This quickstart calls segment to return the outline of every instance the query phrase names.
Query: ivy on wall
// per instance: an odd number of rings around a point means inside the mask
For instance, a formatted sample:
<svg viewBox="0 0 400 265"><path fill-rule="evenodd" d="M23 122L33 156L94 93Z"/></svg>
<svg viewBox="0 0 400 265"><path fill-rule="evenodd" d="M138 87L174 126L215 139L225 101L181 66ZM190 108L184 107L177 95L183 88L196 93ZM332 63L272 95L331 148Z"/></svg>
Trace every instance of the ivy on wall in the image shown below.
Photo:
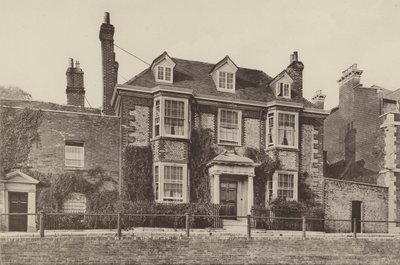
<svg viewBox="0 0 400 265"><path fill-rule="evenodd" d="M33 143L40 144L40 136L38 131L42 118L42 112L39 110L34 110L27 108L22 109L22 110L9 107L0 108L0 148L1 152L0 157L0 173L2 172L6 173L27 161Z"/></svg>
<svg viewBox="0 0 400 265"><path fill-rule="evenodd" d="M205 129L201 128L192 130L192 134L191 140L189 160L190 178L190 202L198 202L205 203L210 202L210 194L209 179L206 166L209 161L214 158L217 154L214 147L214 141L212 131L209 129Z"/></svg>
<svg viewBox="0 0 400 265"><path fill-rule="evenodd" d="M125 149L123 155L124 164L122 172L122 183L121 199L129 201L154 201L153 186L153 180L152 171L153 163L152 151L150 146L130 146L128 145Z"/></svg>
<svg viewBox="0 0 400 265"><path fill-rule="evenodd" d="M254 203L255 207L260 206L264 207L266 202L266 197L265 199L266 192L266 188L267 180L272 177L276 169L280 167L280 162L278 159L274 160L263 150L258 149L254 148L246 148L244 155L259 164L255 169L254 186Z"/></svg>
<svg viewBox="0 0 400 265"><path fill-rule="evenodd" d="M107 210L112 209L112 204L119 199L118 198L117 182L106 173L104 169L97 167L86 172L82 171L72 171L57 175L49 174L45 174L35 171L26 172L27 174L40 181L37 187L37 211L43 210L47 212L57 212L62 210L63 203L70 193L81 193L85 195L87 202L87 212L107 212Z"/></svg>

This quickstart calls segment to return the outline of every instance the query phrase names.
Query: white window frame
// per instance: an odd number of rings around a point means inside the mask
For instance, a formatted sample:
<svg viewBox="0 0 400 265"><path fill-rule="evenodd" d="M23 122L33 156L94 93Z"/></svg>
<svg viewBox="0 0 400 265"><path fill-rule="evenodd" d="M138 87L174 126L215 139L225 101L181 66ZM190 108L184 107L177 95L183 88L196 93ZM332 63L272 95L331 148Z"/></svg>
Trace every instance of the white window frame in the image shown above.
<svg viewBox="0 0 400 265"><path fill-rule="evenodd" d="M218 144L224 145L241 146L242 130L242 111L238 110L231 109L219 108L218 111ZM238 129L237 142L227 142L230 140L221 139L221 116L222 118L221 112L224 111L229 111L238 113Z"/></svg>
<svg viewBox="0 0 400 265"><path fill-rule="evenodd" d="M156 73L155 78L156 76L156 81L172 83L173 76L173 72L172 68L164 65L158 65L156 68ZM169 69L170 73L169 75L169 79L167 79L167 69ZM160 77L161 74L161 79ZM160 71L161 69L161 73Z"/></svg>
<svg viewBox="0 0 400 265"><path fill-rule="evenodd" d="M266 185L266 200L269 201L269 197L273 198L271 199L273 200L278 198L278 191L279 175L282 174L292 175L293 177L293 198L287 198L287 200L292 201L297 201L298 199L298 172L292 171L279 170L275 171L272 177L272 196L270 196L268 186L268 182L270 181L267 181Z"/></svg>
<svg viewBox="0 0 400 265"><path fill-rule="evenodd" d="M217 74L217 87L219 91L226 92L234 93L235 92L236 82L236 74L228 71L218 71ZM232 84L231 82L232 87L230 88L228 88L228 75L232 75ZM224 76L224 81L221 87L221 74L225 75Z"/></svg>
<svg viewBox="0 0 400 265"><path fill-rule="evenodd" d="M286 98L291 98L291 85L290 83L282 82L277 82L276 85L276 95L277 97ZM279 95L281 91L282 88L282 94L280 97Z"/></svg>
<svg viewBox="0 0 400 265"><path fill-rule="evenodd" d="M156 202L169 203L185 203L189 200L187 199L188 189L188 175L187 164L179 163L156 162L153 166L153 187L154 197ZM164 177L165 167L167 166L183 167L182 168L183 181L182 186L182 198L164 197L164 186L165 182ZM156 187L155 177L156 173L156 169L158 166L158 195L155 193L157 192Z"/></svg>
<svg viewBox="0 0 400 265"><path fill-rule="evenodd" d="M269 111L267 115L266 126L266 146L267 148L274 147L278 147L289 148L298 149L299 133L299 116L298 112L294 112L278 110L272 110L274 111ZM294 115L295 117L295 126L294 141L294 145L283 145L279 144L278 140L279 138L279 130L278 126L279 124L279 114L285 114ZM270 143L269 138L269 129L270 125L269 120L269 116L272 112L273 114L273 141L274 142Z"/></svg>
<svg viewBox="0 0 400 265"><path fill-rule="evenodd" d="M74 141L70 140L72 141L65 141L64 150L64 163L65 167L70 168L84 168L85 164L85 152L84 143L79 141ZM69 149L73 149L81 151L78 156L82 157L80 158L75 158L77 159L73 159L82 162L78 165L71 163L68 162L68 159L69 161L71 156L72 158L71 152L69 152ZM75 143L77 145L75 145L71 143Z"/></svg>
<svg viewBox="0 0 400 265"><path fill-rule="evenodd" d="M153 114L153 138L162 137L170 137L177 138L188 139L189 135L188 130L189 132L189 116L188 99L172 98L174 97L164 96L159 96L154 99ZM165 126L165 102L166 100L170 100L174 101L183 102L184 104L184 122L183 135L175 135L166 133ZM156 102L159 101L160 103L160 113L159 122L156 124ZM159 134L160 135L156 136L156 126L158 124L159 126Z"/></svg>

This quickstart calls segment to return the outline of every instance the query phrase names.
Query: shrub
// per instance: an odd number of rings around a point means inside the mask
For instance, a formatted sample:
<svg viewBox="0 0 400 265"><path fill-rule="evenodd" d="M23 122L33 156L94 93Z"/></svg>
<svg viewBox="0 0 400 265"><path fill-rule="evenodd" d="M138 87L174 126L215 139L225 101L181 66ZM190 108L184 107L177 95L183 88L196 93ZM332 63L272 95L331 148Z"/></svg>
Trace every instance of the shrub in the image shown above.
<svg viewBox="0 0 400 265"><path fill-rule="evenodd" d="M219 205L208 203L184 203L174 204L150 202L142 202L118 201L115 205L115 210L124 214L124 228L139 227L156 227L179 228L185 228L185 214L188 213L191 215L197 215L218 216ZM205 228L215 226L216 219L209 217L193 217L191 220L191 228ZM130 214L144 214L143 216L127 216ZM152 214L159 216L145 216L145 214ZM179 215L174 217L170 216L161 216L164 215Z"/></svg>

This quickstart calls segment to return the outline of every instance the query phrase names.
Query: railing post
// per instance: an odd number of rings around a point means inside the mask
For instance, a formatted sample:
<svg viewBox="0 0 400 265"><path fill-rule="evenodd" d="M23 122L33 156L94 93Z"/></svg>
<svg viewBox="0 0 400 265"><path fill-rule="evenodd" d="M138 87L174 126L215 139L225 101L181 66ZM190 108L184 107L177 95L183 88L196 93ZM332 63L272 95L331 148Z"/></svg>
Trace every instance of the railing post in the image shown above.
<svg viewBox="0 0 400 265"><path fill-rule="evenodd" d="M185 224L186 230L186 236L189 237L190 235L190 214L188 213L187 212L185 216L186 218L186 226Z"/></svg>
<svg viewBox="0 0 400 265"><path fill-rule="evenodd" d="M43 238L44 236L44 232L45 228L44 225L45 227L44 220L44 213L45 212L41 211L40 210L39 221L40 237Z"/></svg>
<svg viewBox="0 0 400 265"><path fill-rule="evenodd" d="M302 221L302 238L305 239L306 237L306 218L307 217L303 216Z"/></svg>
<svg viewBox="0 0 400 265"><path fill-rule="evenodd" d="M357 237L357 220L355 217L353 220L353 236L355 240Z"/></svg>
<svg viewBox="0 0 400 265"><path fill-rule="evenodd" d="M121 227L122 225L122 216L121 212L118 212L117 227L117 233L118 239L121 239L122 234L121 230L122 231Z"/></svg>
<svg viewBox="0 0 400 265"><path fill-rule="evenodd" d="M247 238L250 239L251 237L251 216L249 213L247 216Z"/></svg>

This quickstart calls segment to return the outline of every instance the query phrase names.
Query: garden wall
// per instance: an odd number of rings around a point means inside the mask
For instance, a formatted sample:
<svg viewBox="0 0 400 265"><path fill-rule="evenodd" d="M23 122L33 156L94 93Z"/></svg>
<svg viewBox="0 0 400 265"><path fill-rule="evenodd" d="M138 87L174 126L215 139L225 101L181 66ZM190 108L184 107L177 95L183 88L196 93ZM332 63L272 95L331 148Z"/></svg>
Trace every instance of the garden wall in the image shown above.
<svg viewBox="0 0 400 265"><path fill-rule="evenodd" d="M359 239L355 241L351 239L312 239L304 240L292 238L261 238L249 240L245 238L210 238L194 237L189 239L170 238L166 237L156 238L125 238L121 240L116 240L112 237L62 237L50 238L0 238L0 264L6 264L11 263L26 264L154 264L282 264L396 264L400 257L400 241L395 239L383 239L377 240Z"/></svg>

